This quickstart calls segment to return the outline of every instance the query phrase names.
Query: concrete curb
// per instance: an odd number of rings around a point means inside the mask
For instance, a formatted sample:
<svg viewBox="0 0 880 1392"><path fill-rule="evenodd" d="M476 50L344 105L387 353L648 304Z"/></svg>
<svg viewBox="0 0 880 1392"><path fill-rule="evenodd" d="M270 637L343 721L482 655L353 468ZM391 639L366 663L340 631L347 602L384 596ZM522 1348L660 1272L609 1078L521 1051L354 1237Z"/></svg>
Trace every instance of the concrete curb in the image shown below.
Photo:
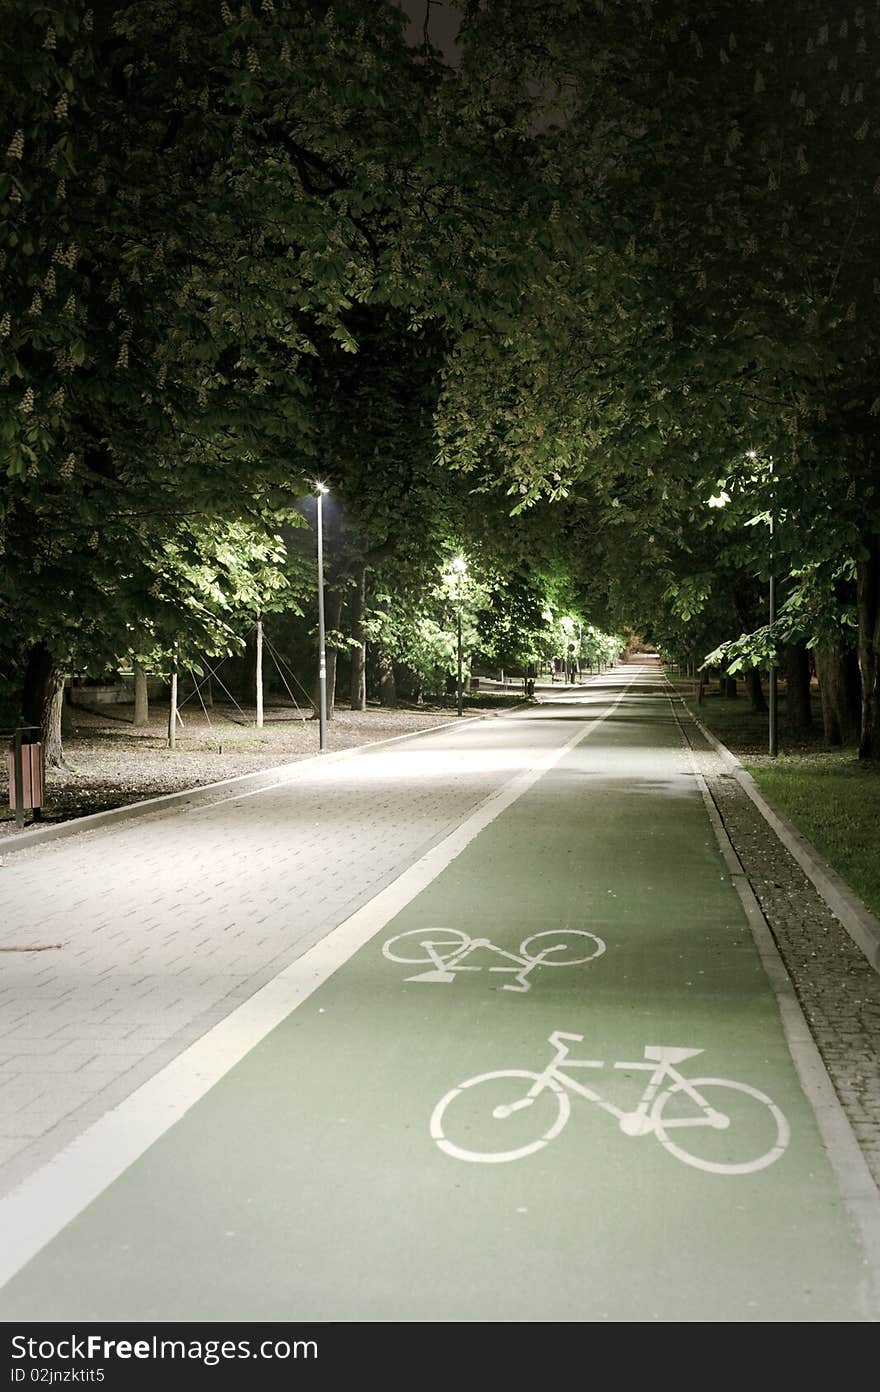
<svg viewBox="0 0 880 1392"><path fill-rule="evenodd" d="M235 785L258 792L262 781L268 785L286 780L292 782L300 769L318 764L325 765L444 729L451 724L460 725L455 718L401 735L364 743L350 748L312 756L172 793L166 794L25 832L0 839L0 863L10 854L47 842L100 829L115 822L125 822L178 805L196 806L211 801L218 790ZM495 710L461 719L461 725L496 716Z"/></svg>
<svg viewBox="0 0 880 1392"><path fill-rule="evenodd" d="M743 789L814 886L828 907L863 953L872 967L880 973L880 921L871 913L837 872L825 862L813 846L785 817L770 806L761 793L755 780L738 759L696 716L682 697L678 696L699 730L719 755Z"/></svg>

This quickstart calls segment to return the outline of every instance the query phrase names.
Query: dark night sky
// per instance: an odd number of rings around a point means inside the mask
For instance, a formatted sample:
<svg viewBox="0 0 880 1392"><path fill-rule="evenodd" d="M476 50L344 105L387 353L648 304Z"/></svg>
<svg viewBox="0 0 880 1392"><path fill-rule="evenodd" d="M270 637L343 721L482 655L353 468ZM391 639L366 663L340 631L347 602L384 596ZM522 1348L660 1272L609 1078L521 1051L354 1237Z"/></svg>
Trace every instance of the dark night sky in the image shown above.
<svg viewBox="0 0 880 1392"><path fill-rule="evenodd" d="M455 38L461 22L461 15L448 0L430 0L429 35L432 44L443 52L447 59L455 60ZM411 19L406 31L406 42L414 46L422 42L426 15L429 5L429 0L396 0L399 6Z"/></svg>

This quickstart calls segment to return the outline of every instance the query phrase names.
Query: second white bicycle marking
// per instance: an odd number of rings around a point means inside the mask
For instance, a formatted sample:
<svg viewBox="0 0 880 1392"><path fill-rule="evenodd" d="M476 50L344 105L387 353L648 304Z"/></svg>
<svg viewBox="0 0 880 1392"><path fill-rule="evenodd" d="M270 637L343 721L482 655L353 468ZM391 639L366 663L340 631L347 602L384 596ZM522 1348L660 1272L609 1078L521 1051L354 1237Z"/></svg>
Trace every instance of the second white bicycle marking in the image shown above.
<svg viewBox="0 0 880 1392"><path fill-rule="evenodd" d="M450 928L412 929L392 937L383 944L382 951L387 960L408 965L424 965L428 969L408 976L404 980L426 984L452 984L458 974L480 972L484 967L465 963L468 957L479 952L492 954L504 960L487 968L489 972L513 974L515 982L505 982L501 989L522 993L530 989L529 975L539 966L566 967L580 966L596 959L606 951L606 944L595 935L580 929L545 930L528 936L520 945L518 954L500 947L487 938L472 938L461 930Z"/></svg>

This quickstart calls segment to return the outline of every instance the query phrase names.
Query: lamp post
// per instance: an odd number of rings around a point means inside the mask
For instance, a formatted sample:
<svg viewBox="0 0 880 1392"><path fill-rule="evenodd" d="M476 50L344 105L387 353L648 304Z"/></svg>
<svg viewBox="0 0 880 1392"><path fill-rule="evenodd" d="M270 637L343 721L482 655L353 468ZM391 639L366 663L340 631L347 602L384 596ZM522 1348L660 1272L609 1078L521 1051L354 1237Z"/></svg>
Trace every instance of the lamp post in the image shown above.
<svg viewBox="0 0 880 1392"><path fill-rule="evenodd" d="M769 529L770 533L769 560L770 564L769 589L769 621L772 647L769 671L769 713L768 717L769 755L775 758L778 754L778 692L777 669L775 657L775 644L772 631L776 615L774 548L774 491L773 462L771 456L769 463L770 489L771 488Z"/></svg>
<svg viewBox="0 0 880 1392"><path fill-rule="evenodd" d="M769 681L768 704L768 755L775 758L778 754L778 674L775 656L775 648L772 631L776 616L776 597L774 543L775 517L774 480L773 460L771 455L768 459L768 472L770 485L769 532L769 581L768 614L771 642L771 650L768 672ZM757 451L751 450L746 453L748 458L753 461L757 460Z"/></svg>
<svg viewBox="0 0 880 1392"><path fill-rule="evenodd" d="M462 663L462 628L461 607L460 602L457 609L457 716L461 717L463 713L463 686Z"/></svg>
<svg viewBox="0 0 880 1392"><path fill-rule="evenodd" d="M467 571L467 564L463 557L458 555L451 561L451 568L456 600L457 654L457 716L461 717L463 713L463 666L462 643L462 589L463 579Z"/></svg>
<svg viewBox="0 0 880 1392"><path fill-rule="evenodd" d="M323 561L323 497L329 491L323 483L316 482L315 486L317 494L317 563L318 585L318 632L319 654L319 746L320 752L327 752L327 687L324 598Z"/></svg>

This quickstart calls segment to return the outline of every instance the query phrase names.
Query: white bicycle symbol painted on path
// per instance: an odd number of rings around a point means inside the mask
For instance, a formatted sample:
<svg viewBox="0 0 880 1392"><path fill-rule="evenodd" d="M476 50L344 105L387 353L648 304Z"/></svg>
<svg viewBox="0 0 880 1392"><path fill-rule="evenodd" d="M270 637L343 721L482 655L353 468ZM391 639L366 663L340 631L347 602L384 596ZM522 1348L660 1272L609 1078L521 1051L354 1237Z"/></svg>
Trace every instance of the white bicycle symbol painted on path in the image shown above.
<svg viewBox="0 0 880 1392"><path fill-rule="evenodd" d="M529 975L539 966L568 967L583 965L602 955L606 949L605 943L593 934L577 929L553 929L530 935L520 945L518 954L499 947L486 938L471 938L465 932L452 928L424 928L407 931L386 941L382 949L383 955L391 961L408 965L427 965L429 969L406 977L406 981L439 984L452 983L458 973L482 971L479 965L465 965L466 959L477 951L488 952L506 960L507 964L489 966L488 971L514 974L515 982L505 982L501 989L526 993L530 988Z"/></svg>
<svg viewBox="0 0 880 1392"><path fill-rule="evenodd" d="M702 1053L702 1049L667 1046L644 1046L644 1061L612 1063L613 1068L651 1073L635 1110L625 1111L562 1070L606 1067L602 1061L570 1058L569 1042L583 1042L583 1035L554 1031L547 1040L556 1052L542 1073L515 1069L479 1074L451 1089L434 1107L429 1132L441 1150L455 1159L484 1163L509 1163L538 1151L559 1135L571 1115L570 1093L594 1103L617 1119L621 1132L630 1137L653 1135L673 1157L688 1165L717 1174L748 1174L768 1167L784 1154L791 1135L786 1117L768 1096L747 1084L723 1078L685 1078L675 1066ZM707 1102L704 1092L714 1092L724 1111ZM754 1155L756 1121L759 1153ZM498 1140L483 1142L490 1131Z"/></svg>

